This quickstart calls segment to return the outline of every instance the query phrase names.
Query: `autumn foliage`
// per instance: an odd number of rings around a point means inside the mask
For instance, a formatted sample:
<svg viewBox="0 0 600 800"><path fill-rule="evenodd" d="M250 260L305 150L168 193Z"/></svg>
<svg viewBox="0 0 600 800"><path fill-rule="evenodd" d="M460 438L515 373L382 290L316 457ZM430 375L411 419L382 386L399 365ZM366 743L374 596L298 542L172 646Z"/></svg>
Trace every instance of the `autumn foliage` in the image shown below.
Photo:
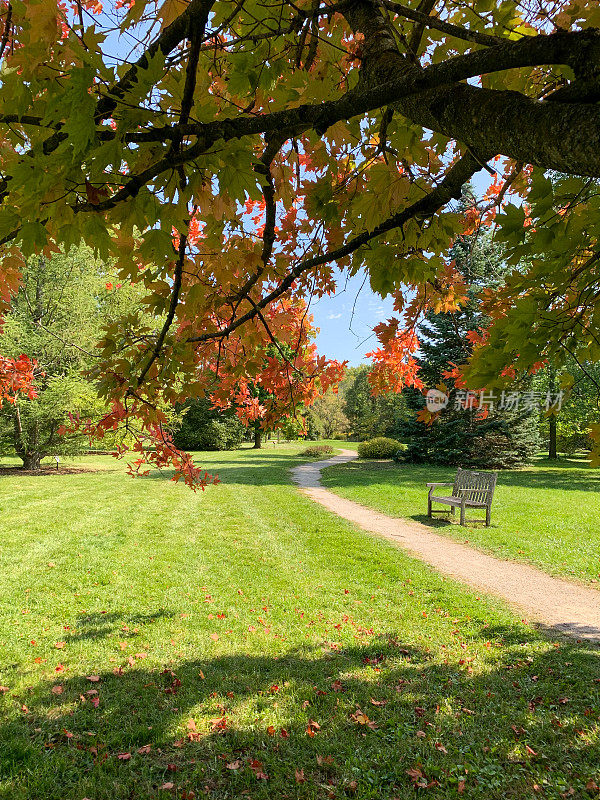
<svg viewBox="0 0 600 800"><path fill-rule="evenodd" d="M446 256L456 236L493 225L515 270L502 289L486 299L492 326L464 374L469 386L490 386L511 372L527 372L542 359L560 363L567 351L600 360L597 328L600 148L598 64L600 12L597 5L574 0L551 3L397 3L392 0L361 0L346 4L226 2L222 0L33 1L0 4L0 53L4 61L0 102L0 243L4 249L1 296L5 303L17 286L18 259L86 242L118 271L118 283L136 282L145 289L144 308L161 321L158 329L147 327L140 313L111 324L101 344L94 378L112 411L89 432L118 427L137 432L142 469L152 440L155 464L173 459L179 476L203 485L187 460L172 448L164 418L165 408L187 397L211 396L221 408L234 403L242 419L270 423L336 382L341 367L317 355L311 340L310 300L336 290L340 270L365 271L375 292L394 295L397 317L377 331L381 345L374 351L373 391L396 391L419 380L414 367L415 329L424 312L456 309L465 292ZM463 185L484 167L492 174L486 196L462 214L455 207ZM115 33L134 47L125 58L114 52ZM261 402L255 387L262 385L273 400Z"/></svg>

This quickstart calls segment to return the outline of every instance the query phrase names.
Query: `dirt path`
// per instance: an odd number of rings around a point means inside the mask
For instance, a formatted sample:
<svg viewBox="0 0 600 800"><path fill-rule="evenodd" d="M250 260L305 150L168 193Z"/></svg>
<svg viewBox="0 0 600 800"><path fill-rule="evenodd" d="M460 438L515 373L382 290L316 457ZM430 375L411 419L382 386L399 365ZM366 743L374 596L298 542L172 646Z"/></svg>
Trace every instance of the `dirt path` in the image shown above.
<svg viewBox="0 0 600 800"><path fill-rule="evenodd" d="M342 454L329 459L302 465L292 470L293 478L303 493L332 512L354 523L365 530L384 536L445 574L484 591L498 596L522 609L527 617L581 639L600 640L600 592L549 576L534 567L498 559L434 533L426 526L413 521L389 517L352 501L340 497L320 486L320 473L323 468L352 460L356 455L354 451L342 450Z"/></svg>

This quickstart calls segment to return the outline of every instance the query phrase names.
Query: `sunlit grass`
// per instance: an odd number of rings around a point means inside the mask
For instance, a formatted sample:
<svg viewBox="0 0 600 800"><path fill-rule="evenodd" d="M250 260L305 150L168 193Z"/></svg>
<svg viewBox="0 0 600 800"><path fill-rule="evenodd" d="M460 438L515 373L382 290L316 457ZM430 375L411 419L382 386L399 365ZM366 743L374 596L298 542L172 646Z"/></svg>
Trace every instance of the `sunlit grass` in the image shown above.
<svg viewBox="0 0 600 800"><path fill-rule="evenodd" d="M311 503L288 482L302 445L199 456L200 462L220 474L223 483L197 495L157 474L139 481L126 477L120 464L105 456L75 462L98 471L40 477L0 476L0 505L4 534L0 550L0 716L0 797L12 800L96 800L164 798L369 798L460 797L491 798L558 797L572 788L582 798L589 780L600 781L597 739L600 682L596 647L545 638L497 601L487 600L431 571L389 543L362 532Z"/></svg>
<svg viewBox="0 0 600 800"><path fill-rule="evenodd" d="M500 557L527 562L539 566L548 572L587 582L600 582L600 470L590 468L585 462L576 460L555 462L540 459L535 465L518 470L500 472L493 502L491 527L473 525L465 528L447 522L445 517L436 517L434 525L437 532L471 544ZM425 515L427 508L427 482L452 481L457 469L423 465L395 465L388 461L355 461L325 469L322 483L338 494L393 516L416 519L427 524L433 524ZM484 513L473 511L467 517L484 518Z"/></svg>

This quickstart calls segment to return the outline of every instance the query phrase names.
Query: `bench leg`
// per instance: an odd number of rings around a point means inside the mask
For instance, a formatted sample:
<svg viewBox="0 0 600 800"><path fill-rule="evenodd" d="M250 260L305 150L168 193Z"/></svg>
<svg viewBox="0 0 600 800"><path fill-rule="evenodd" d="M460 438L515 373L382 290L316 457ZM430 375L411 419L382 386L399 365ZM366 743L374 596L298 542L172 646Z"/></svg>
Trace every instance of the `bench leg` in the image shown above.
<svg viewBox="0 0 600 800"><path fill-rule="evenodd" d="M428 507L427 516L431 518L432 516L432 502L430 497L428 497Z"/></svg>
<svg viewBox="0 0 600 800"><path fill-rule="evenodd" d="M465 508L464 504L461 505L460 516L460 524L461 526L465 526L466 522L465 515Z"/></svg>
<svg viewBox="0 0 600 800"><path fill-rule="evenodd" d="M490 527L491 515L491 507L487 506L486 509L486 527Z"/></svg>

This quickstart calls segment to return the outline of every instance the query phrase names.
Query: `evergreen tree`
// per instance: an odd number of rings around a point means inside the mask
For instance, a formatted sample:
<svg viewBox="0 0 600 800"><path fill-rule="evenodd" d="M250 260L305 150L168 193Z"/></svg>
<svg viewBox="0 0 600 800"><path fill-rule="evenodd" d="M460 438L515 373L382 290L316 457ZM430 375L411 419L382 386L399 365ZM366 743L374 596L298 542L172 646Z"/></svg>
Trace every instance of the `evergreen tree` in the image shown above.
<svg viewBox="0 0 600 800"><path fill-rule="evenodd" d="M488 398L486 418L479 407L463 408L461 397L453 379L447 375L454 365L462 365L472 352L472 336L484 330L488 322L481 312L477 298L482 288L498 286L502 280L503 266L500 252L486 234L460 237L453 246L451 256L467 285L467 301L457 312L428 314L420 330L420 351L418 357L420 376L427 388L441 387L449 397L448 405L430 426L417 419L417 412L425 407L425 399L422 393L410 388L404 392L407 404L412 413L400 430L400 437L409 444L408 458L416 461L485 468L516 467L530 460L538 448L539 407L531 403L524 405L523 400L531 386L531 381L523 381L510 389L522 393L519 405L513 410L498 409L498 399Z"/></svg>

